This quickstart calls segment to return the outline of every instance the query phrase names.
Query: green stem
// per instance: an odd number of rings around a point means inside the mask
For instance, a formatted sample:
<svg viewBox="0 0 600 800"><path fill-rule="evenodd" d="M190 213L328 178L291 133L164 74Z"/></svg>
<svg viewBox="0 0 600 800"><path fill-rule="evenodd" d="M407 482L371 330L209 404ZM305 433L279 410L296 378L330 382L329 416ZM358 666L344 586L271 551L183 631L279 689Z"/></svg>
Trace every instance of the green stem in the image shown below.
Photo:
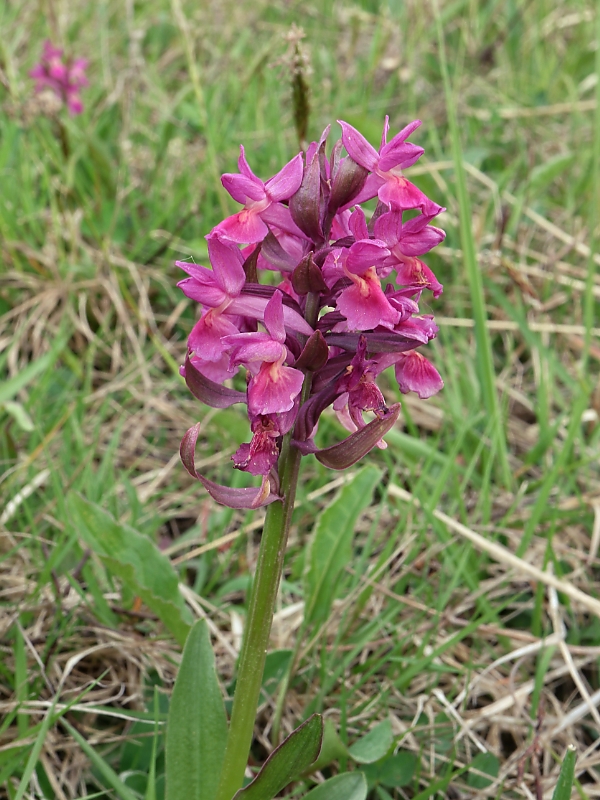
<svg viewBox="0 0 600 800"><path fill-rule="evenodd" d="M230 800L242 784L251 744L275 605L294 505L299 474L301 455L300 451L291 446L292 431L284 437L279 466L282 501L276 501L268 507L264 524L256 570L252 586L250 602L243 643L240 655L238 673L228 736L221 775L216 800ZM319 303L318 295L308 295L305 316L310 325L315 326ZM302 389L301 403L309 398L312 380L312 374L307 372Z"/></svg>

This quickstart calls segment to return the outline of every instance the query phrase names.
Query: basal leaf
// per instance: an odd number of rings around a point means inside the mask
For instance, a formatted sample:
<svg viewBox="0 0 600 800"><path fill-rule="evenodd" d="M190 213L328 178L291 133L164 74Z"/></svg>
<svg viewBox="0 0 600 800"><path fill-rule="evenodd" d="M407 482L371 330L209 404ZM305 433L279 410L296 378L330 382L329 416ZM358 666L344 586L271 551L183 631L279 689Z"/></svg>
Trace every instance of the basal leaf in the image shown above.
<svg viewBox="0 0 600 800"><path fill-rule="evenodd" d="M313 789L306 796L306 800L366 800L367 794L367 783L364 774L359 771L349 773L344 773L331 778Z"/></svg>
<svg viewBox="0 0 600 800"><path fill-rule="evenodd" d="M572 787L575 779L576 751L574 745L569 745L566 752L556 786L553 795L552 800L570 800L572 791Z"/></svg>
<svg viewBox="0 0 600 800"><path fill-rule="evenodd" d="M393 738L391 724L388 718L377 725L363 737L352 745L348 750L349 756L355 761L362 764L369 764L377 761L384 757L392 746Z"/></svg>
<svg viewBox="0 0 600 800"><path fill-rule="evenodd" d="M480 752L474 758L470 765L467 781L468 786L478 790L485 789L493 783L499 772L500 765L500 761L493 753L487 752Z"/></svg>
<svg viewBox="0 0 600 800"><path fill-rule="evenodd" d="M323 730L323 721L320 715L314 714L298 728L278 747L271 754L254 780L247 786L235 793L234 800L271 800L295 778L304 772L316 761L321 747Z"/></svg>
<svg viewBox="0 0 600 800"><path fill-rule="evenodd" d="M186 642L170 705L167 727L166 750L166 800L214 800L221 772L227 736L227 722L223 699L215 668L215 662L206 622L200 619L192 628Z"/></svg>
<svg viewBox="0 0 600 800"><path fill-rule="evenodd" d="M161 620L182 646L185 642L193 618L187 608L179 591L177 574L166 556L162 554L152 541L130 526L118 522L104 509L78 495L71 495L68 499L70 518L77 527L77 532L85 542L101 559L106 566L138 595L142 600Z"/></svg>
<svg viewBox="0 0 600 800"><path fill-rule="evenodd" d="M308 550L304 578L305 604L305 619L309 622L318 622L327 618L335 595L338 580L342 571L352 558L352 541L354 530L359 514L370 505L375 487L380 481L382 474L380 470L372 466L366 466L356 474L352 481L345 485L334 500L318 517Z"/></svg>

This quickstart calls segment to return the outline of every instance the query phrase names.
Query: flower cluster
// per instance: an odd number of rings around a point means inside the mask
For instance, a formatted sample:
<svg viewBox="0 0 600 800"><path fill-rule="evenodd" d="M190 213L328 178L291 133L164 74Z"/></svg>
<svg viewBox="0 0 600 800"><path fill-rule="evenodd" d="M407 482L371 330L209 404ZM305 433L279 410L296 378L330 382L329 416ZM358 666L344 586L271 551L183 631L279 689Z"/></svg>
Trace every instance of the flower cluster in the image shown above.
<svg viewBox="0 0 600 800"><path fill-rule="evenodd" d="M85 74L88 63L87 59L78 59L65 63L63 59L63 51L53 46L50 42L46 40L41 60L29 73L36 83L36 91L40 92L49 89L67 106L71 115L80 114L83 110L83 106L80 96L80 90L89 84Z"/></svg>
<svg viewBox="0 0 600 800"><path fill-rule="evenodd" d="M401 393L412 391L427 399L443 386L439 373L417 349L437 335L432 315L420 314L418 303L425 289L438 298L443 288L420 257L441 242L446 234L430 223L443 210L403 176L403 170L416 162L424 149L406 140L421 123L415 120L387 142L389 125L386 117L381 145L377 152L354 127L340 120L343 136L326 156L328 130L266 183L251 171L242 146L236 174L223 174L222 184L243 209L218 224L207 237L210 268L182 261L175 263L189 275L178 284L186 296L201 304L202 312L189 337L187 359L181 372L194 396L212 407L223 408L235 403L247 403L252 438L233 454L234 467L262 477L261 488L229 489L198 475L193 458L200 425L190 428L181 444L183 463L218 502L234 507L257 507L279 499L277 466L284 435L291 431L291 445L304 454L313 453L325 466L344 470L376 446L386 447L382 438L398 418L400 404L388 407L375 379L385 369L393 366ZM330 405L351 436L331 447L318 450L314 440L320 414ZM238 373L244 367L247 387L244 393L224 384ZM378 198L374 213L368 219L359 203ZM365 422L365 412L373 413L372 421Z"/></svg>

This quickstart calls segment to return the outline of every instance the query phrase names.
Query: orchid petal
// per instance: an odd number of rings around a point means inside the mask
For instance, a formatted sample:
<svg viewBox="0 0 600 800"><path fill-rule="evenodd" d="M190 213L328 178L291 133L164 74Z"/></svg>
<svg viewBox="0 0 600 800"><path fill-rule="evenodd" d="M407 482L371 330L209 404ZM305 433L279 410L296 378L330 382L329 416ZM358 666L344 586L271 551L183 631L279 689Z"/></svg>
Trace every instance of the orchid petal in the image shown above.
<svg viewBox="0 0 600 800"><path fill-rule="evenodd" d="M221 176L221 182L223 186L233 199L244 205L249 201L259 201L264 200L266 195L264 186L261 181L256 181L244 175L233 173L226 173Z"/></svg>
<svg viewBox="0 0 600 800"><path fill-rule="evenodd" d="M238 298L234 299L228 307L228 313L244 316L249 316L258 319L263 319L268 298L255 296L248 294L245 292ZM283 303L283 314L285 327L297 332L310 336L314 331L299 312Z"/></svg>
<svg viewBox="0 0 600 800"><path fill-rule="evenodd" d="M260 216L260 209L256 208L246 208L236 214L225 219L214 228L213 232L217 233L225 238L237 243L255 243L261 241L268 234L268 227L263 221Z"/></svg>
<svg viewBox="0 0 600 800"><path fill-rule="evenodd" d="M414 351L403 356L400 361L396 364L395 371L396 378L401 392L406 393L412 391L416 392L421 399L429 398L443 388L444 384L442 379L438 372L429 360L418 352Z"/></svg>
<svg viewBox="0 0 600 800"><path fill-rule="evenodd" d="M348 224L353 236L357 242L361 240L369 240L369 234L364 213L360 207L357 207L350 217Z"/></svg>
<svg viewBox="0 0 600 800"><path fill-rule="evenodd" d="M375 170L379 159L379 155L375 149L354 127L343 121L337 120L342 129L342 140L343 144L351 158L357 163L370 171Z"/></svg>
<svg viewBox="0 0 600 800"><path fill-rule="evenodd" d="M264 322L267 329L272 338L278 342L284 343L286 336L284 324L283 307L283 296L281 291L276 290L266 306L264 314Z"/></svg>
<svg viewBox="0 0 600 800"><path fill-rule="evenodd" d="M223 241L216 234L208 235L207 240L208 251L214 274L219 284L225 291L228 297L237 297L241 292L247 279L243 268L244 258L239 248Z"/></svg>
<svg viewBox="0 0 600 800"><path fill-rule="evenodd" d="M303 168L302 156L300 153L289 162L272 178L265 183L265 190L268 197L272 202L280 202L284 200L288 200L299 188L302 182Z"/></svg>

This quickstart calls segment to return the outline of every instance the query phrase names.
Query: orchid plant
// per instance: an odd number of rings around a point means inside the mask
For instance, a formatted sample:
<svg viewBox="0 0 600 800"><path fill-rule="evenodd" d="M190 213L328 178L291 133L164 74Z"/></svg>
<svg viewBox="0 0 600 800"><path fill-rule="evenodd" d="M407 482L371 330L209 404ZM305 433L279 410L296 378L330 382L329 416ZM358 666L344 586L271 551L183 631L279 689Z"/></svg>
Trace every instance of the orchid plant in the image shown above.
<svg viewBox="0 0 600 800"><path fill-rule="evenodd" d="M64 60L63 50L55 47L50 41L46 41L40 62L36 64L29 74L35 81L35 89L37 93L49 90L62 102L66 105L71 115L76 115L82 113L83 105L80 95L81 89L87 86L89 82L85 74L88 64L88 60L79 58L68 61Z"/></svg>
<svg viewBox="0 0 600 800"><path fill-rule="evenodd" d="M250 601L225 752L218 757L218 777L211 776L208 800L230 800L242 786L252 737L271 625L302 458L312 453L323 465L336 470L347 469L374 448L386 448L384 437L398 419L400 403L388 406L376 378L392 366L401 392L428 398L444 386L438 371L419 349L435 337L438 330L431 315L419 312L419 302L424 290L438 297L443 288L421 257L442 241L446 234L432 223L444 209L424 195L402 172L421 158L423 148L407 140L422 123L413 121L388 141L389 123L386 117L378 151L354 127L340 120L342 136L327 155L328 130L265 183L252 172L241 146L237 173L222 175L223 186L243 208L217 225L207 236L210 268L179 260L176 264L188 275L178 284L186 296L200 304L202 313L190 334L183 376L194 397L216 409L239 403L247 406L251 437L232 455L233 467L261 479L257 487L231 488L216 483L196 471L194 454L201 424L188 429L180 448L184 465L217 502L236 509L268 506ZM330 407L349 434L343 441L321 449L315 440L321 414ZM178 761L167 736L167 798L176 800L169 786ZM294 735L297 746L307 735L306 722L279 749L290 756ZM244 369L246 388L243 392L227 384ZM360 204L378 198L374 213L367 215Z"/></svg>

